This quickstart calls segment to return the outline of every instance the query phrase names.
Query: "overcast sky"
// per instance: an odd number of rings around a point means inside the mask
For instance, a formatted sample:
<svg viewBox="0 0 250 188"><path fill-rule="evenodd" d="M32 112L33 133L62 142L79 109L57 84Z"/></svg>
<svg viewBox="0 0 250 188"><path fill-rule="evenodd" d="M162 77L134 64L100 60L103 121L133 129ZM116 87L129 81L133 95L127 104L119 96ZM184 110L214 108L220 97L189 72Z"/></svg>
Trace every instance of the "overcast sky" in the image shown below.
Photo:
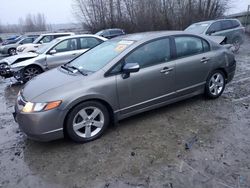
<svg viewBox="0 0 250 188"><path fill-rule="evenodd" d="M21 17L25 17L25 15L29 14L44 13L46 17L47 22L50 23L64 23L75 22L74 16L72 14L72 0L0 0L0 19L1 23L8 24L18 23L18 19ZM235 13L239 12L244 11L247 9L247 5L250 5L250 0L231 0L234 1L231 5L231 7L232 7L228 13Z"/></svg>

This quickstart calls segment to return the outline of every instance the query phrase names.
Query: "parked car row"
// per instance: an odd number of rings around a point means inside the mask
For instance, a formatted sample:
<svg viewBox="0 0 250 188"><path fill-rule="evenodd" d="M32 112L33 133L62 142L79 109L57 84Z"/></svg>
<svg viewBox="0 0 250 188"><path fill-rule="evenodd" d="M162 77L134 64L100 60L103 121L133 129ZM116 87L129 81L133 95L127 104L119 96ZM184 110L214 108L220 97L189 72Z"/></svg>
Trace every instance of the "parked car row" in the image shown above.
<svg viewBox="0 0 250 188"><path fill-rule="evenodd" d="M18 81L26 82L41 73L66 63L70 61L89 49L90 49L98 45L107 40L105 38L94 35L73 35L66 37L60 37L56 39L49 43L45 44L34 52L24 53L9 57L4 59L0 61L0 76L7 78L14 76ZM45 35L36 41L42 40L49 35Z"/></svg>
<svg viewBox="0 0 250 188"><path fill-rule="evenodd" d="M0 47L0 54L4 55L8 55L12 56L17 54L17 50L19 53L26 52L33 52L37 50L37 49L41 44L50 42L54 39L59 37L72 35L75 33L52 33L50 34L43 34L39 36L40 35L29 35L21 36L14 38L10 38L5 41L5 43L4 41Z"/></svg>
<svg viewBox="0 0 250 188"><path fill-rule="evenodd" d="M223 92L225 87L234 77L236 62L233 53L228 49L204 36L196 35L181 31L173 32L154 32L134 34L117 37L106 41L87 51L71 61L38 76L29 81L19 93L15 108L14 117L23 132L27 134L29 138L41 141L48 141L58 139L66 136L77 142L86 142L95 140L101 136L109 125L127 117L153 109L200 94L204 94L209 98L214 99L219 97ZM38 58L37 65L41 66L40 63L44 56L52 57L58 48L52 47L45 50L45 54ZM74 46L85 46L85 42L81 43L77 38L74 45L69 42L61 44L58 50ZM47 61L43 67L49 68ZM54 41L54 45L58 44Z"/></svg>

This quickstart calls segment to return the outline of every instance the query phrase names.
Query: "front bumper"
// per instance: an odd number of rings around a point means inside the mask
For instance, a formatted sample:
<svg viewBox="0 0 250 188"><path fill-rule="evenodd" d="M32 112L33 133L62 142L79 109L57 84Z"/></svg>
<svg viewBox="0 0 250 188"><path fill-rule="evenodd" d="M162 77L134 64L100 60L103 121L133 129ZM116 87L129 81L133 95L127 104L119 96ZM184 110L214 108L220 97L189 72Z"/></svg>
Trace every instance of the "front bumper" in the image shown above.
<svg viewBox="0 0 250 188"><path fill-rule="evenodd" d="M1 76L5 78L9 78L13 76L12 72L11 72L9 67L5 66L4 64L0 64L0 76Z"/></svg>
<svg viewBox="0 0 250 188"><path fill-rule="evenodd" d="M17 103L16 103L15 107L15 111L13 114L15 120L19 125L20 130L26 134L28 138L39 141L46 142L62 138L64 137L63 128L64 117L63 116L63 112L57 109L43 112L25 113L20 110Z"/></svg>

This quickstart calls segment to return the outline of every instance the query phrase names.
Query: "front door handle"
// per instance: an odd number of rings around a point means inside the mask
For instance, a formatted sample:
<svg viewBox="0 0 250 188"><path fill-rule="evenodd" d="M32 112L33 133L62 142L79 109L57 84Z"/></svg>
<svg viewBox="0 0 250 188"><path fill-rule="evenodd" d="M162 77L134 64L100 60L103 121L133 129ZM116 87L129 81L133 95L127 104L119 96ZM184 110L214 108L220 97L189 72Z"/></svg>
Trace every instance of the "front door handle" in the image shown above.
<svg viewBox="0 0 250 188"><path fill-rule="evenodd" d="M169 68L170 67L164 67L160 72L160 73L169 74L169 72L173 71L175 69L173 67Z"/></svg>
<svg viewBox="0 0 250 188"><path fill-rule="evenodd" d="M206 63L211 59L209 58L203 57L201 60L201 63Z"/></svg>

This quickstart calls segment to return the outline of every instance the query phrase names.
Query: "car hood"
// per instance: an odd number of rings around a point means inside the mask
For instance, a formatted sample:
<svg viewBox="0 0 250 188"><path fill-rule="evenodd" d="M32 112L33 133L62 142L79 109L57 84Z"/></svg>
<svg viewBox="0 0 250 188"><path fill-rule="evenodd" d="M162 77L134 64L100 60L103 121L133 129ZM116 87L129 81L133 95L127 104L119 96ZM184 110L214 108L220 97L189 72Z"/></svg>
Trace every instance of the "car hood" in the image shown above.
<svg viewBox="0 0 250 188"><path fill-rule="evenodd" d="M84 78L83 75L77 74L72 74L62 71L60 67L59 67L46 72L34 78L26 84L22 92L23 97L26 101L35 102L49 102L44 97L44 101L36 101L35 99L44 94L50 91L56 90L57 88L64 87L66 92L68 90L65 86L71 85L72 86L74 82L80 81ZM53 96L48 96L49 100L53 100ZM63 91L62 93L57 95L63 95ZM84 77L87 78L87 77L88 76Z"/></svg>
<svg viewBox="0 0 250 188"><path fill-rule="evenodd" d="M16 62L17 62L18 59L19 61L20 62L23 58L23 60L27 60L29 58L33 58L38 56L38 54L34 53L30 53L32 52L28 53L27 53L16 55L9 57L5 58L2 60L0 61L6 62L10 65Z"/></svg>
<svg viewBox="0 0 250 188"><path fill-rule="evenodd" d="M37 63L45 66L46 60L45 62L46 58L46 55L44 54L37 54L37 56L31 58L27 58L26 60L15 62L17 63L12 63L11 66L11 68L24 67L28 66L29 65L33 64L37 62Z"/></svg>

